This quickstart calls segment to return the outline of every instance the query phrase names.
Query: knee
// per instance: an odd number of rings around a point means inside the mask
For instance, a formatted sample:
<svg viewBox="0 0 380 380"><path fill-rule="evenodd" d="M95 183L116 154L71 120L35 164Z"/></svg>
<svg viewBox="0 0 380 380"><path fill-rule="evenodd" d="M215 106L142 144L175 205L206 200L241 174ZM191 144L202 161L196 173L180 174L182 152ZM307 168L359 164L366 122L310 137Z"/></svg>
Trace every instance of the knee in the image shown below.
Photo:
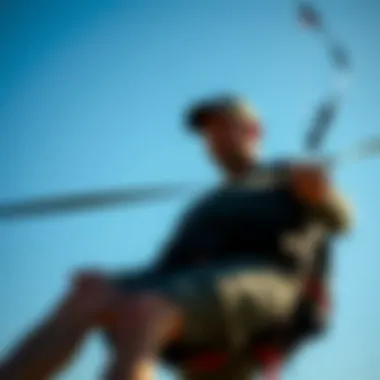
<svg viewBox="0 0 380 380"><path fill-rule="evenodd" d="M135 318L137 322L151 322L168 319L177 313L177 308L167 300L159 296L153 295L147 294L149 295L142 295L135 298L131 304L131 315Z"/></svg>
<svg viewBox="0 0 380 380"><path fill-rule="evenodd" d="M112 296L112 292L105 275L99 272L91 271L79 271L74 275L72 280L68 298L70 300L70 304L79 311L90 315L104 310L111 301Z"/></svg>
<svg viewBox="0 0 380 380"><path fill-rule="evenodd" d="M93 290L102 286L105 282L105 276L102 272L93 270L80 270L76 271L72 277L71 283L76 291L83 290L90 291L88 290Z"/></svg>
<svg viewBox="0 0 380 380"><path fill-rule="evenodd" d="M125 308L121 315L119 328L126 333L131 333L132 335L149 334L169 339L173 339L178 335L182 325L182 319L180 311L168 301L160 297L151 295L141 295L129 299L129 302L125 304Z"/></svg>

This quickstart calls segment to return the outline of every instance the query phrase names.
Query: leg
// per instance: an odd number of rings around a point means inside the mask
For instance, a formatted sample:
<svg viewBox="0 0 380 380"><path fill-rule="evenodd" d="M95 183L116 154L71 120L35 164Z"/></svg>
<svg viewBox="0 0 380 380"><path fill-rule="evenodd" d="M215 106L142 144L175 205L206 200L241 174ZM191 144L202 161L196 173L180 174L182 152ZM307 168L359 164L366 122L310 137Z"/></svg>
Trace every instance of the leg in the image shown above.
<svg viewBox="0 0 380 380"><path fill-rule="evenodd" d="M162 357L162 353L167 346L174 341L183 340L196 344L200 342L218 341L219 337L224 337L223 324L218 317L218 311L213 291L210 286L207 270L192 269L164 275L158 273L123 274L111 280L115 287L122 291L128 299L118 311L118 322L106 331L109 343L114 352L114 358L107 373L107 379L146 379L152 377L156 361Z"/></svg>
<svg viewBox="0 0 380 380"><path fill-rule="evenodd" d="M158 354L162 347L176 337L181 325L181 314L179 309L161 297L145 295L140 295L129 299L130 303L125 303L121 305L117 312L117 318L111 329L108 329L108 334L111 339L112 345L114 352L114 357L107 375L107 380L121 380L125 379L138 380L147 380L153 378Z"/></svg>
<svg viewBox="0 0 380 380"><path fill-rule="evenodd" d="M182 271L176 274L161 276L139 276L131 281L128 277L114 281L115 285L129 297L129 303L124 302L118 312L118 319L108 331L115 356L106 379L113 380L129 379L134 380L145 380L151 378L156 360L162 357L163 351L173 340L185 346L200 347L204 346L227 350L237 356L246 346L252 334L260 334L265 328L286 317L295 298L295 286L292 280L270 268L265 269L252 262L224 263L218 266L214 264ZM238 373L238 368L247 369L240 364L235 369L223 370L217 376L229 374L231 379L244 377ZM182 373L200 378L201 374L189 372L187 368L181 368ZM249 363L248 370L253 371L253 363ZM179 326L181 334L174 337ZM159 297L151 296L159 293Z"/></svg>
<svg viewBox="0 0 380 380"><path fill-rule="evenodd" d="M90 328L97 324L101 314L112 301L112 295L99 276L84 275L77 282L74 287L43 324L33 331L29 335L0 366L0 380L40 380L50 378L68 359L74 353Z"/></svg>
<svg viewBox="0 0 380 380"><path fill-rule="evenodd" d="M140 274L136 275L125 274L113 279L113 284L124 293L129 302L124 302L118 310L118 322L112 324L112 328L107 329L108 340L114 353L114 357L106 376L108 380L131 379L145 380L152 377L157 359L161 359L163 350L174 341L183 341L190 345L207 344L223 345L226 336L225 331L224 321L213 286L219 275L218 271L214 272L208 268L194 268L174 274Z"/></svg>

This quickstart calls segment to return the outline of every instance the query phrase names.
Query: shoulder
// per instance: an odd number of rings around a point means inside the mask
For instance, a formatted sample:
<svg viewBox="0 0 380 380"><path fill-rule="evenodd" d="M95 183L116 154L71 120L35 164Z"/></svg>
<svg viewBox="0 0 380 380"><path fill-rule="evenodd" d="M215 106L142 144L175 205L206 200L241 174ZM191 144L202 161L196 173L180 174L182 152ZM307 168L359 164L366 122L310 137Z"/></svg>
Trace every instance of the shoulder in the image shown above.
<svg viewBox="0 0 380 380"><path fill-rule="evenodd" d="M216 188L209 189L203 192L202 194L198 195L192 200L187 208L187 213L192 213L197 212L209 207L217 197L222 191L222 187L214 187Z"/></svg>
<svg viewBox="0 0 380 380"><path fill-rule="evenodd" d="M183 227L188 225L190 223L192 224L210 213L213 207L214 201L217 197L221 190L218 188L215 188L206 190L200 194L194 195L194 197L189 201L180 214L178 219L179 225Z"/></svg>
<svg viewBox="0 0 380 380"><path fill-rule="evenodd" d="M275 188L282 187L282 184L287 182L289 170L289 164L284 161L271 161L267 162L263 162L254 166L249 173L244 177L240 183L245 187L256 189L260 189L264 188L269 189Z"/></svg>

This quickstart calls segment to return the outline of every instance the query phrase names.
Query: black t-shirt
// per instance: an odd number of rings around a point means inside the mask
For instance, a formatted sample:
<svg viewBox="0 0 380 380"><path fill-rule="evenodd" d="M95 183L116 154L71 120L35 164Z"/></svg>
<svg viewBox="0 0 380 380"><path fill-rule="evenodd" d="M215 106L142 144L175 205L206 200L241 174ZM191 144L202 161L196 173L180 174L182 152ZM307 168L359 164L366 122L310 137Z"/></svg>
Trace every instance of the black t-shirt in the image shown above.
<svg viewBox="0 0 380 380"><path fill-rule="evenodd" d="M319 221L313 220L306 209L295 199L289 185L288 167L286 163L254 166L244 177L236 181L226 184L206 195L191 208L183 218L173 238L161 254L156 267L159 271L174 270L214 260L235 259L253 257L271 263L281 264L299 270L309 268L315 260L314 254L326 240L324 234L319 232L323 226Z"/></svg>

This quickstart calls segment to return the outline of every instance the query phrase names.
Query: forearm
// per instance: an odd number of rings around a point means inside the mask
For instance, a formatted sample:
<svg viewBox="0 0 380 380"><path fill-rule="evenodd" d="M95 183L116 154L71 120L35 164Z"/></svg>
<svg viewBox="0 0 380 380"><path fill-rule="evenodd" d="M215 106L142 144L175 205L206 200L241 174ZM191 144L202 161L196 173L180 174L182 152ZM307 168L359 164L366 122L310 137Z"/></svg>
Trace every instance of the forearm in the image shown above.
<svg viewBox="0 0 380 380"><path fill-rule="evenodd" d="M318 205L313 207L315 212L319 218L323 218L322 219L333 233L343 233L347 232L351 229L353 222L353 214L351 209L348 203L341 195L336 192L330 192L325 198L323 202Z"/></svg>

